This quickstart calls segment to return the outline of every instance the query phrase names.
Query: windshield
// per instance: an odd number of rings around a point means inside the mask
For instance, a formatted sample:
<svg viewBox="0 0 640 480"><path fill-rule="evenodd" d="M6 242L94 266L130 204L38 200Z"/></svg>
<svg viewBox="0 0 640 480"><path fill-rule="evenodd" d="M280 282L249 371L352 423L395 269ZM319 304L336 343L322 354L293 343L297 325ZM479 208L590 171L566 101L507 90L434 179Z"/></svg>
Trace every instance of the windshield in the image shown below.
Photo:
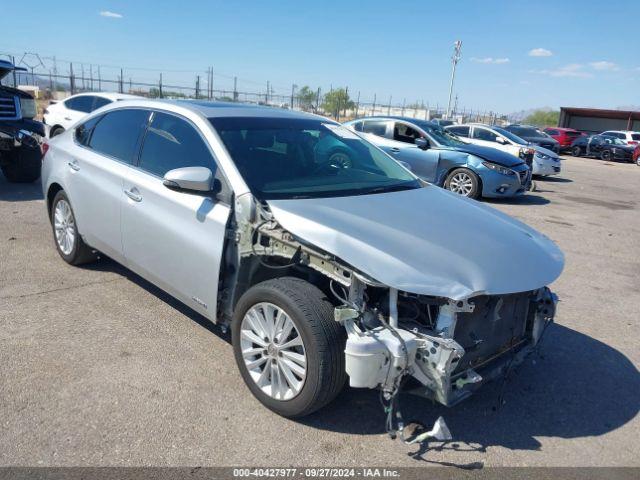
<svg viewBox="0 0 640 480"><path fill-rule="evenodd" d="M450 132L431 122L419 121L415 121L413 122L428 134L430 138L434 140L439 146L457 147L467 145L463 140L452 132Z"/></svg>
<svg viewBox="0 0 640 480"><path fill-rule="evenodd" d="M520 137L547 137L547 135L537 129L530 127L510 127L510 130L516 135Z"/></svg>
<svg viewBox="0 0 640 480"><path fill-rule="evenodd" d="M492 126L491 128L496 132L508 139L517 144L526 145L529 143L525 140L516 135L509 131L499 127Z"/></svg>
<svg viewBox="0 0 640 480"><path fill-rule="evenodd" d="M420 188L421 184L416 178L393 159L343 126L327 121L310 119L236 117L218 117L208 119L217 131L231 157L254 195L263 200L358 195L408 189Z"/></svg>

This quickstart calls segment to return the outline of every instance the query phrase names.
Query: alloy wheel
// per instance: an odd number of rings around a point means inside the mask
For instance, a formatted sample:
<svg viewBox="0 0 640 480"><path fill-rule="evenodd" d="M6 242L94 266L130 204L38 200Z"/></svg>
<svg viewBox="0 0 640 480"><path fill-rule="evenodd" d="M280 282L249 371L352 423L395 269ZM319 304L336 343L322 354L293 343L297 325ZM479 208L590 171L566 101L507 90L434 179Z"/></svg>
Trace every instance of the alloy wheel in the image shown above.
<svg viewBox="0 0 640 480"><path fill-rule="evenodd" d="M71 208L68 202L61 198L56 204L54 210L54 226L56 242L63 254L70 255L74 247L76 239L75 222Z"/></svg>
<svg viewBox="0 0 640 480"><path fill-rule="evenodd" d="M246 313L242 321L240 329L240 347L245 365L251 377L258 387L267 395L277 400L290 400L299 394L304 384L307 372L307 359L304 344L300 333L289 315L282 308L267 302L261 302L251 307Z"/></svg>
<svg viewBox="0 0 640 480"><path fill-rule="evenodd" d="M452 192L457 193L464 196L468 196L472 192L473 186L473 181L471 177L468 173L463 172L459 172L452 176L449 182L449 188Z"/></svg>

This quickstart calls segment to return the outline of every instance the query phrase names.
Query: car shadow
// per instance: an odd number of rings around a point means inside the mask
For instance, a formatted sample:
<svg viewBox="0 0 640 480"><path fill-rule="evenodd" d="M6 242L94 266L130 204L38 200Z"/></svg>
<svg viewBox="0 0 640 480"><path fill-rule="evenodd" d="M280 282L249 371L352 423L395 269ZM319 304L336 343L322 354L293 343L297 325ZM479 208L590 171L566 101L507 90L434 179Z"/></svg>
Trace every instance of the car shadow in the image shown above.
<svg viewBox="0 0 640 480"><path fill-rule="evenodd" d="M573 180L569 179L569 178L553 176L534 176L534 180L537 181L541 181L551 183L573 183Z"/></svg>
<svg viewBox="0 0 640 480"><path fill-rule="evenodd" d="M0 171L0 201L7 201L14 202L38 200L43 199L42 187L39 180L32 183L9 183Z"/></svg>
<svg viewBox="0 0 640 480"><path fill-rule="evenodd" d="M144 289L199 325L228 343L231 343L230 331L225 331L205 317L137 274L108 257L101 254L100 260L92 263L79 266L79 268L95 271L115 273L120 275Z"/></svg>
<svg viewBox="0 0 640 480"><path fill-rule="evenodd" d="M528 192L524 195L515 197L505 198L486 198L482 200L488 204L498 204L521 205L545 205L550 203L550 200L538 195L533 194L530 192Z"/></svg>
<svg viewBox="0 0 640 480"><path fill-rule="evenodd" d="M506 381L500 380L485 385L475 395L458 405L448 408L411 395L401 395L402 412L406 423L414 420L430 427L439 416L443 416L452 433L453 441L444 443L414 445L409 455L416 459L429 461L425 456L429 450L470 450L484 452L488 447L499 446L516 450L540 450L541 444L536 437L558 437L566 439L602 435L618 428L635 418L640 408L640 374L631 361L619 351L589 336L558 324L552 324L545 334L539 353L533 353L519 366L514 369ZM352 389L345 389L337 401L320 411L299 421L316 428L355 434L383 434L385 418L377 392ZM470 465L455 465L464 468Z"/></svg>
<svg viewBox="0 0 640 480"><path fill-rule="evenodd" d="M485 452L488 447L499 446L515 450L539 450L542 444L537 437L558 437L567 439L603 435L623 426L637 415L640 409L640 372L623 353L594 338L559 324L552 324L545 333L540 348L512 370L508 377L487 384L467 400L453 407L448 408L417 396L402 394L399 399L405 423L417 422L428 427L440 416L444 417L454 437L450 442L431 442L409 447L408 455L417 460L468 469L482 468L482 463L458 464L439 462L427 458L428 452L448 450ZM316 413L295 421L316 429L359 435L377 435L385 433L385 416L377 391L346 387L336 400ZM230 332L224 332L204 317L131 271L105 256L98 262L82 267L92 270L118 273L148 291L224 341L231 343Z"/></svg>

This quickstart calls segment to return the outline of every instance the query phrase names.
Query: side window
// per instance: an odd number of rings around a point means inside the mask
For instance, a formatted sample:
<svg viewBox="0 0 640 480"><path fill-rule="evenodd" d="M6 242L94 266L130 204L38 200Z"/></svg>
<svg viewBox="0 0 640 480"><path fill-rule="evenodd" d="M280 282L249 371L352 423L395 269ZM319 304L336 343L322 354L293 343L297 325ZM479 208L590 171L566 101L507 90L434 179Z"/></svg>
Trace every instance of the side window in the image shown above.
<svg viewBox="0 0 640 480"><path fill-rule="evenodd" d="M150 112L146 110L136 109L123 109L109 112L104 115L101 120L94 128L90 139L89 146L97 152L108 155L126 163L133 164L135 160L135 156L139 139L146 125Z"/></svg>
<svg viewBox="0 0 640 480"><path fill-rule="evenodd" d="M83 95L64 101L66 107L72 110L87 113L91 112L93 103L95 97L91 95Z"/></svg>
<svg viewBox="0 0 640 480"><path fill-rule="evenodd" d="M561 134L560 133L558 130L550 129L546 129L544 130L548 135L552 136L556 136Z"/></svg>
<svg viewBox="0 0 640 480"><path fill-rule="evenodd" d="M420 133L416 130L408 125L398 122L394 122L394 140L406 143L415 144L415 139L421 137Z"/></svg>
<svg viewBox="0 0 640 480"><path fill-rule="evenodd" d="M362 132L363 130L363 122L361 121L359 121L352 124L352 126L355 131Z"/></svg>
<svg viewBox="0 0 640 480"><path fill-rule="evenodd" d="M80 145L85 146L89 145L90 138L94 128L99 121L104 117L99 116L93 118L82 124L77 127L76 128L74 133L75 139Z"/></svg>
<svg viewBox="0 0 640 480"><path fill-rule="evenodd" d="M451 127L446 130L458 136L463 137L469 137L469 133L470 129L468 126L460 126L456 127Z"/></svg>
<svg viewBox="0 0 640 480"><path fill-rule="evenodd" d="M475 139L493 142L496 142L497 135L494 133L484 128L479 127L475 127L473 131L473 138Z"/></svg>
<svg viewBox="0 0 640 480"><path fill-rule="evenodd" d="M92 111L102 107L111 103L113 103L109 99L102 97L96 96L95 99L93 106Z"/></svg>
<svg viewBox="0 0 640 480"><path fill-rule="evenodd" d="M364 121L364 123L362 131L365 133L369 133L378 136L382 137L386 136L386 132L388 121L368 120L370 121Z"/></svg>
<svg viewBox="0 0 640 480"><path fill-rule="evenodd" d="M215 175L216 168L215 163L205 142L196 129L186 121L174 115L156 112L146 134L140 158L139 167L162 178L167 171L177 168L196 166L209 167Z"/></svg>

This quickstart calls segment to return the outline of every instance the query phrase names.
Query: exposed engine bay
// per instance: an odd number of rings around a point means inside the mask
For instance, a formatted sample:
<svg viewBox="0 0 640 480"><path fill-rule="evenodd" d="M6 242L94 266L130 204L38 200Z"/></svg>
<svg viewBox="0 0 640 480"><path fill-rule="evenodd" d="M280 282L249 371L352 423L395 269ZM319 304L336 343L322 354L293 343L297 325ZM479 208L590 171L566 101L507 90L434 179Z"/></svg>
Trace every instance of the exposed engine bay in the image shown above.
<svg viewBox="0 0 640 480"><path fill-rule="evenodd" d="M277 270L291 269L318 272L335 306L334 317L346 330L345 364L350 387L380 389L389 414L388 431L402 431L401 414L395 411L395 400L400 389L451 406L466 398L486 381L502 375L534 349L548 324L554 320L557 297L546 287L518 293L499 295L478 295L464 299L454 299L410 293L380 283L331 255L308 244L283 228L264 206L256 215L256 221L246 224L236 237L239 257L245 262L262 265ZM229 312L235 295L229 295L227 305Z"/></svg>

